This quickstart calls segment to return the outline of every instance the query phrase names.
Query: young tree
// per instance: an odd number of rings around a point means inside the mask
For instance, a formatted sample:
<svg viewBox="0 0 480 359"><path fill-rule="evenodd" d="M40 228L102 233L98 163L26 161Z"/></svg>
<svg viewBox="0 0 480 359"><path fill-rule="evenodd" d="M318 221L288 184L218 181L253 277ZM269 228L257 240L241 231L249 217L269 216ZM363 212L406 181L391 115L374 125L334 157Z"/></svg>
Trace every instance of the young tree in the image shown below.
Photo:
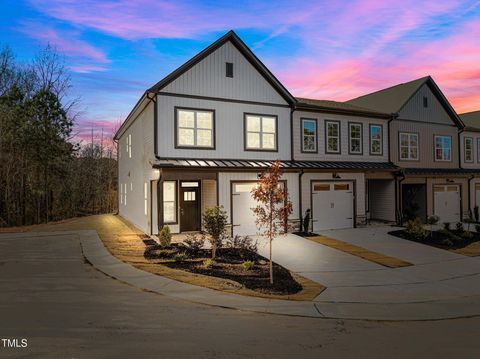
<svg viewBox="0 0 480 359"><path fill-rule="evenodd" d="M228 220L226 212L223 210L223 206L215 206L207 209L203 215L203 223L205 230L210 236L209 240L210 240L212 248L212 259L215 259L217 249L221 241L221 238L225 231L226 226Z"/></svg>
<svg viewBox="0 0 480 359"><path fill-rule="evenodd" d="M256 224L260 229L264 228L262 235L269 240L269 257L270 283L273 284L272 242L277 235L287 233L287 220L292 211L292 204L289 200L287 190L281 186L280 180L283 174L280 168L280 161L276 161L271 167L260 175L258 186L252 190L252 197L259 203L256 208L251 208L256 217Z"/></svg>

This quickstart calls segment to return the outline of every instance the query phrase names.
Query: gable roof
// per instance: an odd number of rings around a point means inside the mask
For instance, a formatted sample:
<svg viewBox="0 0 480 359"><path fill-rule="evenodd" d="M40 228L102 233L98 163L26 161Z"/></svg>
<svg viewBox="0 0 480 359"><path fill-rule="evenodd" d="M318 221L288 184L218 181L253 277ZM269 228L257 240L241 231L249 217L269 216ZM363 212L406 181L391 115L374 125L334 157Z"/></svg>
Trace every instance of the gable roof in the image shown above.
<svg viewBox="0 0 480 359"><path fill-rule="evenodd" d="M465 125L465 130L475 131L479 132L480 130L480 110L476 111L465 113L459 115Z"/></svg>
<svg viewBox="0 0 480 359"><path fill-rule="evenodd" d="M375 117L386 118L391 118L391 114L389 113L378 111L374 109L370 109L343 102L334 101L330 100L321 100L304 98L296 97L297 102L295 108L299 110L314 110L345 114L359 115Z"/></svg>
<svg viewBox="0 0 480 359"><path fill-rule="evenodd" d="M377 110L379 111L398 114L408 102L419 90L425 84L429 87L452 119L458 127L463 128L464 126L462 121L434 81L431 76L427 76L412 81L400 84L387 88L365 95L346 101L350 104Z"/></svg>
<svg viewBox="0 0 480 359"><path fill-rule="evenodd" d="M290 104L295 103L295 98L290 93L270 71L257 57L239 37L232 29L230 31L206 48L157 83L148 90L148 92L158 92L191 68L211 54L227 42L230 41L254 67L285 100Z"/></svg>

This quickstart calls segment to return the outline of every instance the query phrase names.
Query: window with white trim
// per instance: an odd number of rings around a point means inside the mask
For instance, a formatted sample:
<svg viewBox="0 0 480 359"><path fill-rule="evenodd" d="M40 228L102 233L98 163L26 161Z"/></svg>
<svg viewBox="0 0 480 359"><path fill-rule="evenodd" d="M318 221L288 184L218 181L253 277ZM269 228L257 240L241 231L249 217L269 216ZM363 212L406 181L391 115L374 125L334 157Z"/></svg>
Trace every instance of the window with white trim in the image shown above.
<svg viewBox="0 0 480 359"><path fill-rule="evenodd" d="M277 128L277 117L275 116L250 114L245 114L245 138L246 142L245 147L248 150L258 150L275 151L277 148L276 138Z"/></svg>
<svg viewBox="0 0 480 359"><path fill-rule="evenodd" d="M438 161L451 161L451 152L452 140L451 136L435 136L435 160Z"/></svg>
<svg viewBox="0 0 480 359"><path fill-rule="evenodd" d="M313 119L302 119L302 152L317 152L317 121Z"/></svg>
<svg viewBox="0 0 480 359"><path fill-rule="evenodd" d="M340 122L328 121L326 121L325 124L326 129L325 133L326 137L326 153L340 153Z"/></svg>
<svg viewBox="0 0 480 359"><path fill-rule="evenodd" d="M360 123L349 123L349 153L352 154L362 154L363 151L362 146L362 124Z"/></svg>
<svg viewBox="0 0 480 359"><path fill-rule="evenodd" d="M177 117L176 126L176 137L177 141L176 145L179 147L210 148L214 148L214 112L210 110L199 110L176 108L176 119Z"/></svg>
<svg viewBox="0 0 480 359"><path fill-rule="evenodd" d="M480 162L480 137L478 138L477 139L477 162Z"/></svg>
<svg viewBox="0 0 480 359"><path fill-rule="evenodd" d="M370 154L373 155L382 155L383 153L383 126L381 125L372 125L374 124L370 125Z"/></svg>
<svg viewBox="0 0 480 359"><path fill-rule="evenodd" d="M177 222L177 216L176 181L163 181L163 218L164 224L175 223Z"/></svg>
<svg viewBox="0 0 480 359"><path fill-rule="evenodd" d="M473 162L473 138L469 137L465 137L464 140L464 158L465 162Z"/></svg>
<svg viewBox="0 0 480 359"><path fill-rule="evenodd" d="M418 160L418 133L400 133L399 136L400 158L402 160Z"/></svg>

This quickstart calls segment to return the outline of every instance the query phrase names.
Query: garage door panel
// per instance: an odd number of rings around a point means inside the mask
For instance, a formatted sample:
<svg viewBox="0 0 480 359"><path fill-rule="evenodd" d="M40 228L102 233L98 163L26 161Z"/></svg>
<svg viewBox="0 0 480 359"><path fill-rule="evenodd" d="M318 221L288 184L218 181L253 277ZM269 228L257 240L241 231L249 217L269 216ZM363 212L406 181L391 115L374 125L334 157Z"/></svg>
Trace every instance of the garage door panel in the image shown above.
<svg viewBox="0 0 480 359"><path fill-rule="evenodd" d="M457 185L436 185L433 187L434 197L434 214L439 217L439 223L448 222L456 222L460 221L460 187Z"/></svg>
<svg viewBox="0 0 480 359"><path fill-rule="evenodd" d="M353 182L314 182L312 185L312 194L313 230L316 231L331 229L349 228L353 227Z"/></svg>

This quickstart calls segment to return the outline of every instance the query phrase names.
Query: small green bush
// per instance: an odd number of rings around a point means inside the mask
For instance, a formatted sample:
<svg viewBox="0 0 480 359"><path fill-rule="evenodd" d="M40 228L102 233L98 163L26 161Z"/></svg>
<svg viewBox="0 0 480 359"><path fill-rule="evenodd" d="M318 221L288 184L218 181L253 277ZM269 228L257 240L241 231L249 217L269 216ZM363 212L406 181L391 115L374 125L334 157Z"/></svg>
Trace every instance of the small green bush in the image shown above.
<svg viewBox="0 0 480 359"><path fill-rule="evenodd" d="M455 226L456 230L456 231L460 232L460 233L464 231L463 224L462 222L457 222Z"/></svg>
<svg viewBox="0 0 480 359"><path fill-rule="evenodd" d="M170 229L168 225L164 225L159 234L159 237L160 245L163 247L169 246L171 243L171 239L172 237Z"/></svg>
<svg viewBox="0 0 480 359"><path fill-rule="evenodd" d="M174 260L177 262L183 262L187 259L187 255L186 254L182 252L183 253L178 253L174 256Z"/></svg>
<svg viewBox="0 0 480 359"><path fill-rule="evenodd" d="M453 242L449 239L447 238L443 240L442 243L442 244L446 246L451 247L453 246Z"/></svg>
<svg viewBox="0 0 480 359"><path fill-rule="evenodd" d="M253 261L247 260L249 261L244 261L242 264L242 265L246 270L250 270L253 269L253 268L255 264Z"/></svg>
<svg viewBox="0 0 480 359"><path fill-rule="evenodd" d="M450 222L444 222L443 225L443 229L449 231L450 231Z"/></svg>
<svg viewBox="0 0 480 359"><path fill-rule="evenodd" d="M213 268L216 263L214 260L209 258L210 259L206 259L203 263L203 266L207 269L209 269Z"/></svg>
<svg viewBox="0 0 480 359"><path fill-rule="evenodd" d="M480 225L478 224L474 226L476 227L475 228L476 232L480 233Z"/></svg>
<svg viewBox="0 0 480 359"><path fill-rule="evenodd" d="M408 221L406 225L406 229L407 233L414 237L415 239L420 240L424 240L428 237L428 233L425 229L423 223L419 217L418 217L413 220Z"/></svg>

